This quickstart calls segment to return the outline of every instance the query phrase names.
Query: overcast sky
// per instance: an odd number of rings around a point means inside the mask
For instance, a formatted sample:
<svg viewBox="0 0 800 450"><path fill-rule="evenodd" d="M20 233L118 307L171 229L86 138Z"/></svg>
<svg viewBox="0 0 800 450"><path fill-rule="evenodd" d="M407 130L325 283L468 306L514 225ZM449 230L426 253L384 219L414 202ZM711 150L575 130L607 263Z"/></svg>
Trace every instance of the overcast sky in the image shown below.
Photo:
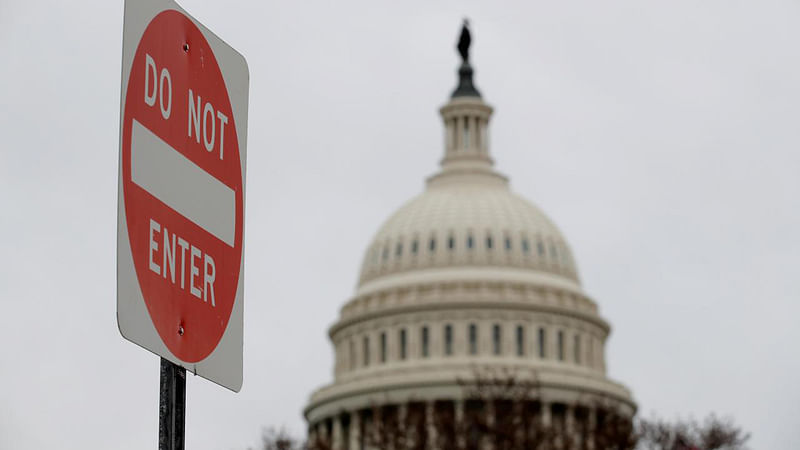
<svg viewBox="0 0 800 450"><path fill-rule="evenodd" d="M325 332L354 288L363 251L383 219L420 190L442 154L443 131L437 111L454 87L458 57L453 47L464 15L472 21L477 86L496 110L491 127L492 150L500 170L510 176L514 190L536 203L562 228L575 254L584 286L614 330L607 346L609 375L630 387L644 415L704 417L709 411L732 417L752 434L753 449L789 449L800 443L800 263L800 26L800 4L788 1L628 1L514 2L289 2L184 0L182 6L247 57L251 73L246 206L244 386L237 395L196 376L187 381L187 449L243 449L257 443L262 425L277 425L302 433L301 410L311 391L332 379L332 351ZM117 330L115 279L119 106L123 3L97 0L80 2L0 0L0 369L0 449L140 449L157 447L158 358L123 339Z"/></svg>

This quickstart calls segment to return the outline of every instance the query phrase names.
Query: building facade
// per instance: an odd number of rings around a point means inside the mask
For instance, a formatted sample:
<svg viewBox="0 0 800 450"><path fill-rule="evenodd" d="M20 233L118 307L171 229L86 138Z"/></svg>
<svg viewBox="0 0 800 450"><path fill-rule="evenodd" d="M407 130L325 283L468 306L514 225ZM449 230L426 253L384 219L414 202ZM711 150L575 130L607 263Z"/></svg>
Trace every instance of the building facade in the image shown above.
<svg viewBox="0 0 800 450"><path fill-rule="evenodd" d="M454 424L462 424L470 414L493 415L492 405L476 403L464 383L487 369L511 374L521 380L536 380L535 413L542 423L561 422L566 428L581 422L591 427L593 407L601 402L630 417L637 408L628 389L607 377L604 348L611 326L599 315L597 304L583 291L570 247L561 232L541 210L510 190L508 178L495 170L489 147L488 132L493 111L472 83L472 69L463 51L458 86L440 112L447 136L440 170L428 178L424 192L407 202L385 222L366 249L356 293L340 310L340 317L328 332L335 352L334 382L313 392L304 411L311 437L328 443L335 450L370 448L368 436L387 415L400 416L400 424L413 413L422 421L420 438L428 442L427 448L436 448L437 436L454 431L438 429L433 416L451 416ZM466 436L451 436L460 446L469 447Z"/></svg>

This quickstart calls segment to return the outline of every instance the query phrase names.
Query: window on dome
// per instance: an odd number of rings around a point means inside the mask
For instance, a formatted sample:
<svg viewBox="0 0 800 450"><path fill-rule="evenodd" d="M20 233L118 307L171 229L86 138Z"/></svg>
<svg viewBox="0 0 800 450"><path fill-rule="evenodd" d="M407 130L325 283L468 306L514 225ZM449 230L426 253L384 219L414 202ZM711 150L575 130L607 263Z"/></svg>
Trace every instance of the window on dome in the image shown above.
<svg viewBox="0 0 800 450"><path fill-rule="evenodd" d="M380 359L381 363L385 363L387 358L387 337L385 332L382 332L380 336Z"/></svg>
<svg viewBox="0 0 800 450"><path fill-rule="evenodd" d="M350 338L349 347L349 361L350 369L352 370L356 368L356 345L354 340Z"/></svg>
<svg viewBox="0 0 800 450"><path fill-rule="evenodd" d="M543 328L539 328L538 333L538 337L539 357L543 359L546 358L546 330Z"/></svg>
<svg viewBox="0 0 800 450"><path fill-rule="evenodd" d="M557 354L558 360L563 361L564 361L565 357L564 352L564 334L563 330L559 330L557 336Z"/></svg>
<svg viewBox="0 0 800 450"><path fill-rule="evenodd" d="M524 337L524 327L520 325L516 329L516 352L518 356L524 356L525 352Z"/></svg>
<svg viewBox="0 0 800 450"><path fill-rule="evenodd" d="M472 249L474 245L474 241L472 236L470 234L467 239L467 247L468 249Z"/></svg>
<svg viewBox="0 0 800 450"><path fill-rule="evenodd" d="M448 247L451 251L452 250L455 248L455 238L452 236L451 235L448 239Z"/></svg>
<svg viewBox="0 0 800 450"><path fill-rule="evenodd" d="M527 254L529 251L529 244L527 239L523 239L522 242L522 249L525 254Z"/></svg>
<svg viewBox="0 0 800 450"><path fill-rule="evenodd" d="M587 350L588 354L587 363L590 367L594 365L594 355L595 339L590 334L588 337L588 348Z"/></svg>
<svg viewBox="0 0 800 450"><path fill-rule="evenodd" d="M537 242L537 248L538 254L540 257L544 256L545 250L544 243L543 243L540 238Z"/></svg>
<svg viewBox="0 0 800 450"><path fill-rule="evenodd" d="M385 262L388 259L389 251L388 247L384 247L382 254L382 258Z"/></svg>
<svg viewBox="0 0 800 450"><path fill-rule="evenodd" d="M478 351L477 338L478 340L477 331L477 326L474 324L469 324L469 351L471 355L476 355Z"/></svg>
<svg viewBox="0 0 800 450"><path fill-rule="evenodd" d="M453 342L452 325L449 324L444 327L444 352L446 356L452 355L453 351Z"/></svg>
<svg viewBox="0 0 800 450"><path fill-rule="evenodd" d="M507 250L511 250L512 248L512 242L510 238L506 236L505 241L505 249Z"/></svg>
<svg viewBox="0 0 800 450"><path fill-rule="evenodd" d="M368 335L363 338L363 364L364 366L368 366L370 362L370 356L369 339Z"/></svg>
<svg viewBox="0 0 800 450"><path fill-rule="evenodd" d="M436 245L436 243L435 238L431 238L430 242L429 243L429 250L432 251L430 252L435 251Z"/></svg>
<svg viewBox="0 0 800 450"><path fill-rule="evenodd" d="M558 259L558 255L557 250L555 246L552 241L549 243L550 249L550 254L553 260L557 261Z"/></svg>
<svg viewBox="0 0 800 450"><path fill-rule="evenodd" d="M486 245L487 249L492 249L493 247L493 240L491 236L487 236L486 241Z"/></svg>
<svg viewBox="0 0 800 450"><path fill-rule="evenodd" d="M429 355L429 328L425 325L421 330L421 354L423 358L427 358Z"/></svg>
<svg viewBox="0 0 800 450"><path fill-rule="evenodd" d="M574 337L573 354L574 352L574 360L576 364L580 364L581 363L580 352L580 337L577 333Z"/></svg>
<svg viewBox="0 0 800 450"><path fill-rule="evenodd" d="M399 356L401 360L405 360L407 357L407 334L405 329L401 329L399 332Z"/></svg>
<svg viewBox="0 0 800 450"><path fill-rule="evenodd" d="M496 355L500 355L502 352L501 328L499 324L495 324L493 327L493 353Z"/></svg>
<svg viewBox="0 0 800 450"><path fill-rule="evenodd" d="M398 243L396 246L396 251L395 253L396 257L400 257L402 254L402 243Z"/></svg>
<svg viewBox="0 0 800 450"><path fill-rule="evenodd" d="M412 254L417 254L418 250L418 242L419 241L415 240L412 242L411 249Z"/></svg>

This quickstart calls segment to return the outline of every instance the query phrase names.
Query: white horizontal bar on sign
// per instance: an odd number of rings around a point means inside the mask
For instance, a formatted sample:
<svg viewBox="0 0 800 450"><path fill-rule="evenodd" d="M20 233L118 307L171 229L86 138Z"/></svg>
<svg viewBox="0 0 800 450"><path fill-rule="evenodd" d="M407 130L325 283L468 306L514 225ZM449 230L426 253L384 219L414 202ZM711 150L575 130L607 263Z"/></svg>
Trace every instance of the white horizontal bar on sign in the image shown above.
<svg viewBox="0 0 800 450"><path fill-rule="evenodd" d="M235 216L236 198L233 190L180 153L143 125L134 119L132 124L131 145L131 178L133 182L174 210L230 246L234 246L235 230Z"/></svg>

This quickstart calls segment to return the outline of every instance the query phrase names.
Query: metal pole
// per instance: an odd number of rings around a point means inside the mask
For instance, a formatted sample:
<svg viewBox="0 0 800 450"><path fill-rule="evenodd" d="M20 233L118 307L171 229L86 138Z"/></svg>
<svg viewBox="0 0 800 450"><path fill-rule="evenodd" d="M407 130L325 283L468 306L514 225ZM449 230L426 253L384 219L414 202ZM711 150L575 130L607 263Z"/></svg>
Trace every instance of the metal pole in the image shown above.
<svg viewBox="0 0 800 450"><path fill-rule="evenodd" d="M176 365L161 357L160 366L160 393L159 416L159 450L184 450L185 424L186 373L184 368Z"/></svg>

